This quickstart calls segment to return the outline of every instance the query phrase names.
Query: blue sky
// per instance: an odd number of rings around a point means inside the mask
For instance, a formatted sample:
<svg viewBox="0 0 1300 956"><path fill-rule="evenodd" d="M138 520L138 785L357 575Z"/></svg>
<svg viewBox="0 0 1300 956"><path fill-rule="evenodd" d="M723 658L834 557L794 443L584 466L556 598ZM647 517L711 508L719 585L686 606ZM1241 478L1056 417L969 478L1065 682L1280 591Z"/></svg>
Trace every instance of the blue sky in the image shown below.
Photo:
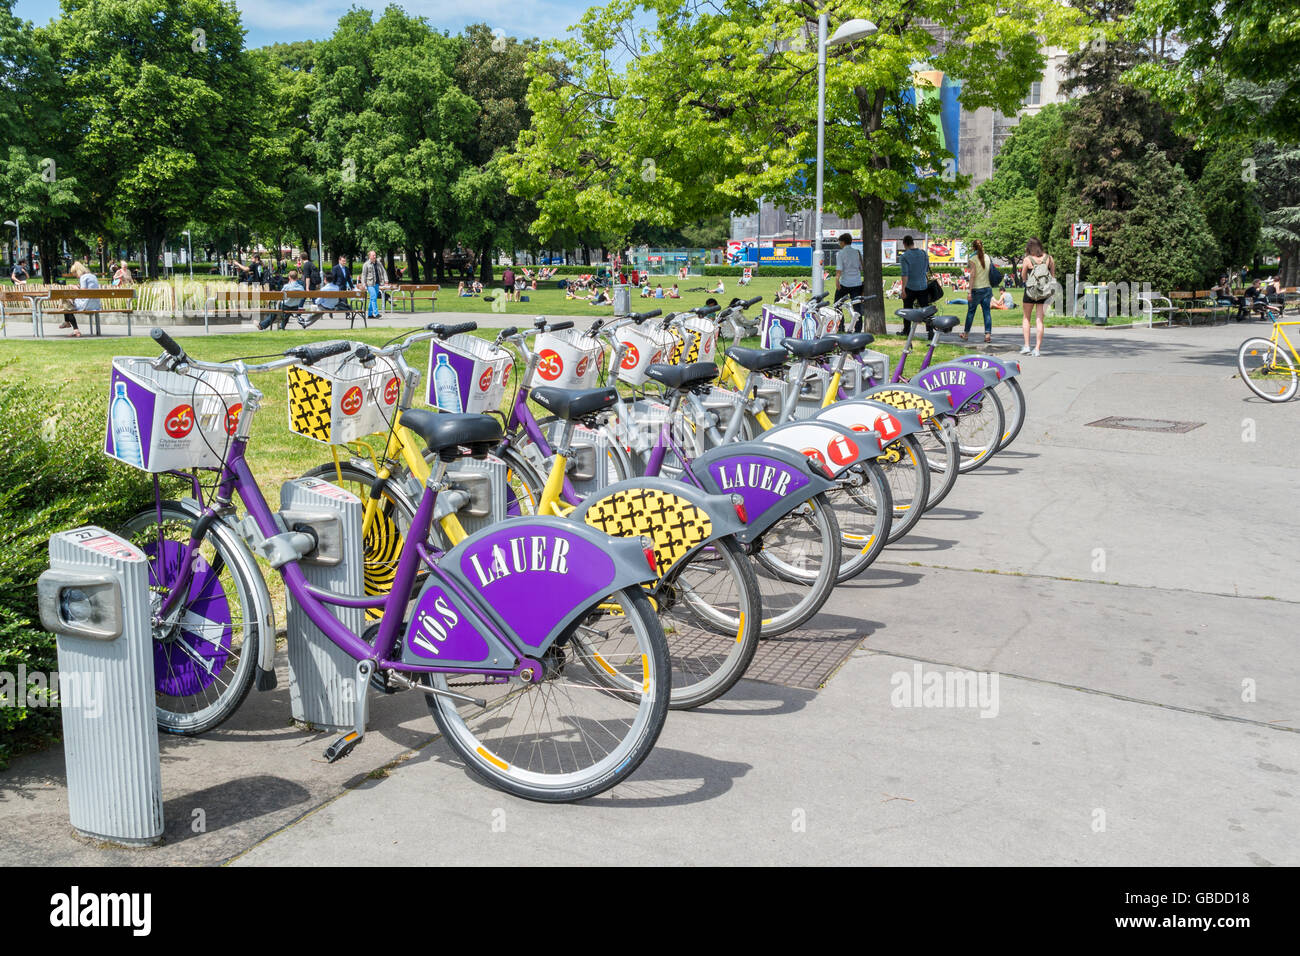
<svg viewBox="0 0 1300 956"><path fill-rule="evenodd" d="M564 35L567 27L577 21L589 6L599 5L598 0L399 0L398 4L412 14L423 16L436 28L457 32L469 23L484 22L513 36L550 38ZM389 3L385 0L236 0L247 35L247 42L250 47L285 41L324 38L332 33L334 24L349 7L354 6L380 11ZM41 25L58 16L58 0L16 0L14 13L21 18Z"/></svg>

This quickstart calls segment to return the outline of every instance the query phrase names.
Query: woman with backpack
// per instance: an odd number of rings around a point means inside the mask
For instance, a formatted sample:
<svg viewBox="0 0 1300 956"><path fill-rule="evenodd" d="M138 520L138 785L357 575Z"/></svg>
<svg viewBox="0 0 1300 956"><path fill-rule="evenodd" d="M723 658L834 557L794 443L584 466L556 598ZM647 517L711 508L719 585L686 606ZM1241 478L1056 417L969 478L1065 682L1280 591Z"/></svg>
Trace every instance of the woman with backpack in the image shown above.
<svg viewBox="0 0 1300 956"><path fill-rule="evenodd" d="M1032 237L1027 244L1025 258L1021 261L1020 272L1025 288L1023 303L1024 316L1023 323L1024 344L1019 353L1040 356L1043 336L1046 305L1052 299L1055 289L1055 263L1053 258L1045 252L1039 240ZM1031 314L1037 310L1037 334L1035 348L1030 349L1030 330Z"/></svg>

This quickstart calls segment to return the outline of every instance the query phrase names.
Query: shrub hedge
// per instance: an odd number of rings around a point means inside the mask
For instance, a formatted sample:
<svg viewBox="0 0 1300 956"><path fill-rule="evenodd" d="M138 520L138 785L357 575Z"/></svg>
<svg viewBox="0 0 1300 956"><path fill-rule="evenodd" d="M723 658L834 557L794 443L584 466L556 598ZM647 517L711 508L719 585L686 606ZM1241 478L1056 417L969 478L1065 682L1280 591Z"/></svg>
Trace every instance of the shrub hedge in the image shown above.
<svg viewBox="0 0 1300 956"><path fill-rule="evenodd" d="M104 404L46 386L7 383L0 390L0 474L0 670L16 678L21 663L29 673L57 670L56 640L39 625L35 583L48 564L48 541L50 533L92 523L111 529L152 501L151 482L146 474L110 461L101 451L106 418ZM14 700L0 696L0 768L6 767L8 758L57 740L60 734L59 708L50 705L49 691L31 688L33 707L27 707L29 687L16 687Z"/></svg>

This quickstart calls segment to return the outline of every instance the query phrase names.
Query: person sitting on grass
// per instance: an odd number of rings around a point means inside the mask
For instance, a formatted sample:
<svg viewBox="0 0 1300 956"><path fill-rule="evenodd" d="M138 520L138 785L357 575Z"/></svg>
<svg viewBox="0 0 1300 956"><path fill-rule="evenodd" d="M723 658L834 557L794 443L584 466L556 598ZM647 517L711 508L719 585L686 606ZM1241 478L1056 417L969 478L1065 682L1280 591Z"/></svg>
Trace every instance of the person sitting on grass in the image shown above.
<svg viewBox="0 0 1300 956"><path fill-rule="evenodd" d="M647 298L652 297L652 291L648 284L640 287L639 298Z"/></svg>
<svg viewBox="0 0 1300 956"><path fill-rule="evenodd" d="M477 279L473 281L472 289L472 293L476 295L483 293L483 286L481 281Z"/></svg>
<svg viewBox="0 0 1300 956"><path fill-rule="evenodd" d="M592 296L587 300L590 305L599 306L612 304L612 300L604 288L600 288L594 292Z"/></svg>
<svg viewBox="0 0 1300 956"><path fill-rule="evenodd" d="M654 294L654 298L660 299L664 298L664 291L661 283L656 286Z"/></svg>
<svg viewBox="0 0 1300 956"><path fill-rule="evenodd" d="M902 282L900 278L893 283L887 293L888 298L902 298Z"/></svg>
<svg viewBox="0 0 1300 956"><path fill-rule="evenodd" d="M460 297L471 297L473 294L472 290L468 288L466 282L462 280L458 284L458 290L457 295Z"/></svg>
<svg viewBox="0 0 1300 956"><path fill-rule="evenodd" d="M677 284L675 282L672 287L667 291L666 296L667 298L678 299L680 298L680 291Z"/></svg>
<svg viewBox="0 0 1300 956"><path fill-rule="evenodd" d="M1000 296L992 301L991 308L1005 310L1010 310L1015 308L1014 299L1009 289L1003 289Z"/></svg>
<svg viewBox="0 0 1300 956"><path fill-rule="evenodd" d="M720 276L716 287L711 290L714 294L721 294L725 292L725 285L722 278Z"/></svg>

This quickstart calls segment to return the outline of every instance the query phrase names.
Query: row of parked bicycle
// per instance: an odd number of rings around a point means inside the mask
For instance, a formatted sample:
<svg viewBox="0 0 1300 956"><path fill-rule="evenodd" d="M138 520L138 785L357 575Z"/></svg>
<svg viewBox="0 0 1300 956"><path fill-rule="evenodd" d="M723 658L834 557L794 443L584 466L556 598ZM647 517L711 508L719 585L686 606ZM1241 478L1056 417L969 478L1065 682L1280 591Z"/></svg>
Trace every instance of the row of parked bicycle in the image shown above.
<svg viewBox="0 0 1300 956"><path fill-rule="evenodd" d="M296 347L270 362L207 362L190 357L160 329L152 333L165 352L156 359L115 358L106 453L148 471L186 477L193 497L169 501L156 481L157 502L121 529L150 558L158 719L165 731L192 735L214 728L233 713L253 686L274 687L274 615L256 554L280 572L292 605L354 663L358 687L423 691L440 732L471 769L494 785L528 799L576 800L610 788L635 770L652 748L669 710L695 707L725 694L746 672L760 641L808 623L839 584L858 575L950 493L960 474L979 468L1015 439L1026 416L1018 364L979 354L931 365L938 338L958 321L929 308L899 311L913 330L893 371L868 334L838 334L849 301L825 305L821 296L797 311L768 308L755 320L745 314L759 299L662 316L659 310L597 321L584 331L539 317L532 329L505 328L491 341L471 334L476 324L434 325L380 347L345 341ZM287 368L290 428L331 448L331 459L300 479L360 506L364 595L314 586L302 569L338 543L338 532L269 506L244 456L262 395L250 376ZM407 358L420 342L429 342L428 408L415 407L425 377ZM355 728L326 751L333 760L354 747L364 733L364 692ZM933 329L920 369L904 377L917 329ZM329 608L364 609L365 627L347 627ZM757 333L761 348L738 345Z"/></svg>

